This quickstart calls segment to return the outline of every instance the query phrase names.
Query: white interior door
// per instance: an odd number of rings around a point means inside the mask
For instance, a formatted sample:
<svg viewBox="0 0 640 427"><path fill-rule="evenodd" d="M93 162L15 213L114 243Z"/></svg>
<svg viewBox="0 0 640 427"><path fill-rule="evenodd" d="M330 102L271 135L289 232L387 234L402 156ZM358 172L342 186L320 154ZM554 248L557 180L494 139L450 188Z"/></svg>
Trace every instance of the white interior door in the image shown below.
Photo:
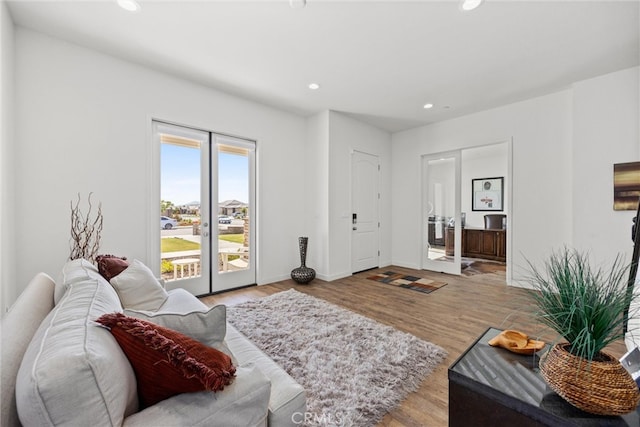
<svg viewBox="0 0 640 427"><path fill-rule="evenodd" d="M459 151L429 155L422 158L423 213L422 265L423 269L460 275L461 269L461 195L461 155Z"/></svg>
<svg viewBox="0 0 640 427"><path fill-rule="evenodd" d="M379 266L379 160L377 156L365 153L354 151L352 155L352 250L352 272L358 272Z"/></svg>

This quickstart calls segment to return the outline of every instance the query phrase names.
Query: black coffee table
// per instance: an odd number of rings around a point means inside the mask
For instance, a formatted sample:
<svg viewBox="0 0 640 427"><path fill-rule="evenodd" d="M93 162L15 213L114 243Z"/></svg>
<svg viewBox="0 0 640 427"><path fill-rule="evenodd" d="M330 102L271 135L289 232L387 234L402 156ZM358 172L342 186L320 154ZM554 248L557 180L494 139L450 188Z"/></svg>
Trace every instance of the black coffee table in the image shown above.
<svg viewBox="0 0 640 427"><path fill-rule="evenodd" d="M520 427L539 426L609 426L640 427L640 407L634 412L623 416L607 417L588 414L570 405L548 387L539 373L539 356L548 350L548 346L536 355L518 355L503 349L489 346L488 341L500 333L501 329L489 328L448 369L449 385L449 427L512 426Z"/></svg>

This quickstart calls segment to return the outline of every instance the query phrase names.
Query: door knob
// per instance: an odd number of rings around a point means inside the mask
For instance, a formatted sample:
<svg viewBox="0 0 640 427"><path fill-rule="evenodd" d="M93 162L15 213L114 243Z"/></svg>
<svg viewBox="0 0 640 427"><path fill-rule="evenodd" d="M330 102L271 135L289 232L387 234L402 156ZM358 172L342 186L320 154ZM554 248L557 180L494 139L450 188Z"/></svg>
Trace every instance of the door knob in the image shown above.
<svg viewBox="0 0 640 427"><path fill-rule="evenodd" d="M355 230L353 231L357 230L357 227L353 226L355 227L352 227L352 230Z"/></svg>

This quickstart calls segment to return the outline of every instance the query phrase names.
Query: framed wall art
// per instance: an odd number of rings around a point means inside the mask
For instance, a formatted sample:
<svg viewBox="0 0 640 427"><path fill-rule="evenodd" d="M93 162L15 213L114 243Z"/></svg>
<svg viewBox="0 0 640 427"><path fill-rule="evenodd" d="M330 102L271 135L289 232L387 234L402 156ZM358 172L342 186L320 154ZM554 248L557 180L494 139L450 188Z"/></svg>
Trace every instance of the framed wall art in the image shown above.
<svg viewBox="0 0 640 427"><path fill-rule="evenodd" d="M614 164L614 210L636 210L640 196L640 162L623 163Z"/></svg>
<svg viewBox="0 0 640 427"><path fill-rule="evenodd" d="M472 211L503 211L504 185L504 177L494 177L492 178L488 178L472 179Z"/></svg>

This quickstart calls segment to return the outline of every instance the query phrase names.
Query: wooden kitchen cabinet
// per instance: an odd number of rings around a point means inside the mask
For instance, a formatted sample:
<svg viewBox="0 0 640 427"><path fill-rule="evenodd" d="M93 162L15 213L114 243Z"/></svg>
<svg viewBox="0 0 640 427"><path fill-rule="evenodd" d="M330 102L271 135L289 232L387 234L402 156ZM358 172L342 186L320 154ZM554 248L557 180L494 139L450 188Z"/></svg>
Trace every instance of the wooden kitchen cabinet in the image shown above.
<svg viewBox="0 0 640 427"><path fill-rule="evenodd" d="M462 231L462 256L466 257L490 259L505 262L506 260L506 230L492 230L464 228ZM453 233L454 229L447 227L446 231L447 243L453 241ZM447 255L453 255L453 244L447 244L446 249Z"/></svg>

